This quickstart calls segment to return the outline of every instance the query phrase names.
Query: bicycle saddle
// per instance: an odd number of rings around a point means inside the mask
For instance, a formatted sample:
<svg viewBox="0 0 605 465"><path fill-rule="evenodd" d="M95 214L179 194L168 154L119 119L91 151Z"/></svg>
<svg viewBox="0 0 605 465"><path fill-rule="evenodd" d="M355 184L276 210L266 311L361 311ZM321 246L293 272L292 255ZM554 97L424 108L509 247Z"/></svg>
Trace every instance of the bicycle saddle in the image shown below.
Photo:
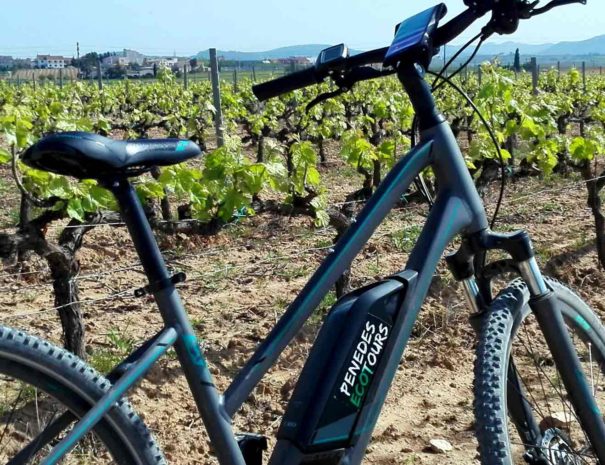
<svg viewBox="0 0 605 465"><path fill-rule="evenodd" d="M188 140L170 139L142 139L122 141L114 140L95 134L83 132L63 132L45 137L29 148L21 158L24 163L33 168L82 179L98 179L113 176L140 174L149 170L154 166L164 166L176 164L197 156L202 153L198 145Z"/></svg>

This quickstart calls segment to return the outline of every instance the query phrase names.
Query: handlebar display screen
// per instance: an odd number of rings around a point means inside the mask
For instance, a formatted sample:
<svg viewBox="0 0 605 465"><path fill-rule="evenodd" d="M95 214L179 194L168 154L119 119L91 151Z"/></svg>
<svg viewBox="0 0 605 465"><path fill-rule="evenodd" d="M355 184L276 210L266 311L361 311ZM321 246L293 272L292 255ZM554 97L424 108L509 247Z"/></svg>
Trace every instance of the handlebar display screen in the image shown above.
<svg viewBox="0 0 605 465"><path fill-rule="evenodd" d="M322 64L328 63L336 60L345 58L347 54L346 45L342 44L332 47L326 49L321 52L320 57L318 61Z"/></svg>
<svg viewBox="0 0 605 465"><path fill-rule="evenodd" d="M414 48L426 42L428 38L428 34L435 28L440 17L439 10L443 7L440 5L426 10L400 23L397 29L395 37L385 56L384 64L388 65L394 62L400 56Z"/></svg>

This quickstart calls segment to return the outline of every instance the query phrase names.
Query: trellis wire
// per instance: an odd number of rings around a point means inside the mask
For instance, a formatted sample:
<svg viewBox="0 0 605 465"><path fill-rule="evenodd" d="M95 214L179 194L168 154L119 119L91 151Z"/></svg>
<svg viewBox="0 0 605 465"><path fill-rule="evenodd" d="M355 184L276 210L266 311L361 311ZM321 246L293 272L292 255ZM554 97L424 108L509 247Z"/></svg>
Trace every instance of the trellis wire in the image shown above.
<svg viewBox="0 0 605 465"><path fill-rule="evenodd" d="M550 188L510 198L509 202L515 202L529 198L539 194L561 192L572 189L587 183L605 179L605 175L589 179L572 182L562 187ZM97 273L91 273L74 277L72 281L88 280L97 278L119 272L125 271L129 271L141 268L141 264L137 262L125 267L120 267ZM221 249L208 251L198 254L180 254L172 258L167 258L167 263L170 264L179 259L188 258L200 258L217 254ZM0 279L14 278L22 276L28 276L47 273L49 270L42 270L29 272L0 274ZM84 224L75 226L67 226L64 228L71 227L89 227L106 226L122 226L126 223L116 222L114 223ZM28 286L20 286L21 289L37 289L53 283L53 280ZM331 204L330 206L342 206L350 204L360 204L365 203L365 200L353 200L355 201L340 202ZM169 223L176 224L193 222L198 220L190 220L168 221L162 220L161 223ZM406 205L393 211L412 210L418 210L412 206ZM327 227L316 232L313 234L321 235L330 231ZM0 291L5 290L10 290L11 286L0 288ZM283 260L291 257L286 255Z"/></svg>

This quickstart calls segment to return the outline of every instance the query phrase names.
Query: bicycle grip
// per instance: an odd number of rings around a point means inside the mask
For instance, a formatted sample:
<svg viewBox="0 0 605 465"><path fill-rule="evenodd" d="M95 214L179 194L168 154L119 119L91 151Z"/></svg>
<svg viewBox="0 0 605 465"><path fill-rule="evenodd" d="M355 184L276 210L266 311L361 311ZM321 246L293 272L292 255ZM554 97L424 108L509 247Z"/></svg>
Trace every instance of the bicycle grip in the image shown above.
<svg viewBox="0 0 605 465"><path fill-rule="evenodd" d="M310 67L267 82L255 85L252 89L255 96L262 101L299 89L322 82L317 75L315 67Z"/></svg>

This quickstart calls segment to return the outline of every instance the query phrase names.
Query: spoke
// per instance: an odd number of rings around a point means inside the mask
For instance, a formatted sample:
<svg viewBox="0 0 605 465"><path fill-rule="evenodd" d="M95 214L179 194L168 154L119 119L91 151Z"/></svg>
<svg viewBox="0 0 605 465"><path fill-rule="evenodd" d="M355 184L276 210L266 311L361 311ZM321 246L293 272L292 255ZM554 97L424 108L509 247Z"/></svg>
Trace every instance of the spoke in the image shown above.
<svg viewBox="0 0 605 465"><path fill-rule="evenodd" d="M39 431L41 429L41 425L39 413L38 395L38 391L36 387L35 392L35 404L36 416L38 428Z"/></svg>
<svg viewBox="0 0 605 465"><path fill-rule="evenodd" d="M531 343L531 338L528 337L528 342L531 348L531 349L528 348L524 341L520 338L523 345L528 355L538 370L542 371L537 361L535 356L533 356L534 353L532 344ZM546 407L550 416L553 417L550 407L544 385L541 378L538 377L544 398L546 403ZM527 331L527 325L523 325L523 330L527 337L528 334Z"/></svg>
<svg viewBox="0 0 605 465"><path fill-rule="evenodd" d="M537 368L542 372L549 382L549 383L558 394L562 404L563 408L568 407L570 412L580 426L580 430L581 430L587 443L587 444L591 444L584 430L581 426L580 420L576 414L574 409L572 405L566 401L566 397L562 391L558 390L550 377L540 366L536 364ZM561 380L560 377L560 373L556 370L559 380L559 384ZM547 400L547 404L550 412L550 407ZM571 429L571 421L570 423L570 431ZM552 412L550 415L552 416ZM571 436L571 430L570 433Z"/></svg>
<svg viewBox="0 0 605 465"><path fill-rule="evenodd" d="M6 422L5 426L0 437L0 444L2 444L4 438L14 415L16 410L16 407L23 393L23 388L21 388L18 395L16 400L12 406L11 411L9 417ZM4 450L3 448L0 450Z"/></svg>
<svg viewBox="0 0 605 465"><path fill-rule="evenodd" d="M526 401L533 411L534 411L542 418L546 417L539 408L538 403L534 397L531 390L524 389L530 396L534 402L530 402L525 396L523 392L522 392L513 385L513 387L520 396ZM524 385L526 384L521 377L516 366L517 365L513 365L514 370L517 375L518 380ZM506 384L510 385L513 383L508 383Z"/></svg>
<svg viewBox="0 0 605 465"><path fill-rule="evenodd" d="M544 451L559 451L559 449L552 448L543 446L539 446L531 444L526 444L522 442L515 442L511 441L512 446L513 445L521 446L525 449L530 448L538 449ZM583 458L586 457L594 460L595 459L594 455L588 455L584 453L574 450L572 450L573 456L579 458L584 463L590 464L594 462L588 462Z"/></svg>
<svg viewBox="0 0 605 465"><path fill-rule="evenodd" d="M68 411L67 411L62 414L57 418L55 418L59 412L55 409L52 416L44 429L35 438L7 463L7 465L20 465L28 463L31 458L43 447L50 443L54 439L58 437L76 418Z"/></svg>
<svg viewBox="0 0 605 465"><path fill-rule="evenodd" d="M597 377L595 386L599 386L600 383L599 382L601 377L601 373L605 368L602 356L600 361L599 359L598 367L599 365L599 370L597 370Z"/></svg>
<svg viewBox="0 0 605 465"><path fill-rule="evenodd" d="M587 445L591 444L571 404L567 401L563 391L554 384L553 381L540 364L538 364L536 358L530 355L534 353L532 344L527 329L527 325L523 325L524 332L527 337L527 341L531 348L528 348L523 338L519 337L521 343L527 352L529 357L533 360L534 364L538 371L544 375L552 387L559 396L563 409L563 414L564 412L566 422L569 422L569 428L570 440L572 435L571 426L571 418L567 418L566 407L567 407L570 413L578 424L581 430ZM539 377L541 389L545 397L545 401L550 415L552 416L552 414L548 400L550 398L546 396L544 385L541 377ZM555 364L559 387L561 385L561 378ZM522 380L524 385L527 384ZM527 391L531 394L531 391ZM573 334L575 337L575 332Z"/></svg>
<svg viewBox="0 0 605 465"><path fill-rule="evenodd" d="M537 362L534 357L530 356L534 362L534 364L538 370L542 373L552 387L559 396L559 397L564 408L566 405L570 410L570 411L578 422L579 420L574 411L573 406L566 401L566 397L562 390L558 389L548 374L544 370ZM549 411L549 415L553 415L546 397L544 386L542 382L542 378L539 378L542 390L545 396L545 401L547 405ZM555 365L555 369L558 375L558 371ZM525 348L528 347L522 342ZM559 382L561 381L559 375ZM530 343L531 347L531 341Z"/></svg>

